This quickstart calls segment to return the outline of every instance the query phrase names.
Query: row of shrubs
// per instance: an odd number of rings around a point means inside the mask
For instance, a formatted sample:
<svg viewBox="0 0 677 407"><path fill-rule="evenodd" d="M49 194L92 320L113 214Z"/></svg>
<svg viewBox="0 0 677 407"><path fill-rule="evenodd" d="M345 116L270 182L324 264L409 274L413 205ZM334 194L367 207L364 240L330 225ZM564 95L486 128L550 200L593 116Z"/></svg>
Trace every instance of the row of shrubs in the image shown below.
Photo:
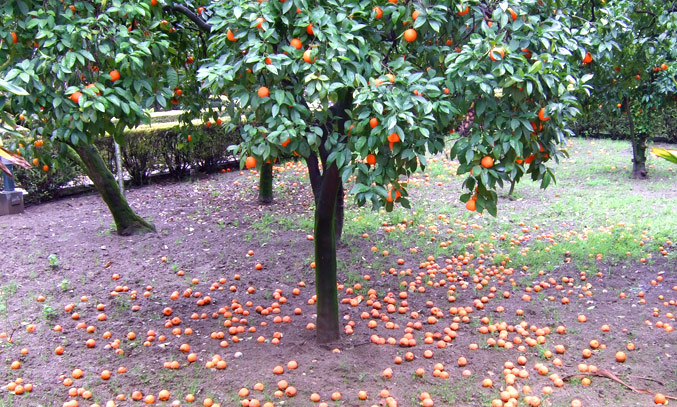
<svg viewBox="0 0 677 407"><path fill-rule="evenodd" d="M604 118L600 116L599 112L592 110L588 111L584 111L582 116L575 123L573 129L576 135L583 137L608 138L625 140L630 138L629 122L626 114L619 114L614 117ZM648 134L653 140L668 143L677 143L677 106L668 106L662 112L654 114L649 117L638 117L634 120L635 131L640 134Z"/></svg>
<svg viewBox="0 0 677 407"><path fill-rule="evenodd" d="M137 186L149 184L156 176L173 178L179 180L186 177L191 169L201 172L214 172L233 159L228 151L228 146L239 143L239 135L235 132L227 134L221 126L203 127L194 127L189 131L170 124L131 130L125 133L125 143L121 145L122 167L130 178L127 182ZM26 170L15 167L15 179L17 186L27 190L26 203L33 203L45 201L64 194L66 185L72 191L84 186L85 175L80 168L62 159L57 159L61 145L49 143L43 147L51 150L47 153L54 158L52 167L46 172L36 168ZM107 137L96 141L97 147L103 159L109 163L109 168L115 173L116 167L113 137Z"/></svg>

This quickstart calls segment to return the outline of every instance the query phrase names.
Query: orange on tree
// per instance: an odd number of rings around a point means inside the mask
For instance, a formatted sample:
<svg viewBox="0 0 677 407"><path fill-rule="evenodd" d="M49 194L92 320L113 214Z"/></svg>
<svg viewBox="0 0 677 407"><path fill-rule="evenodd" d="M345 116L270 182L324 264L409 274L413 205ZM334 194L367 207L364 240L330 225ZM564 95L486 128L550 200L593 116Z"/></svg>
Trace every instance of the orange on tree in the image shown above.
<svg viewBox="0 0 677 407"><path fill-rule="evenodd" d="M258 89L257 94L260 98L265 98L269 97L270 93L268 88L264 86L263 86Z"/></svg>
<svg viewBox="0 0 677 407"><path fill-rule="evenodd" d="M489 168L493 167L494 163L494 161L493 157L490 156L486 156L482 158L481 163L482 167L487 168Z"/></svg>
<svg viewBox="0 0 677 407"><path fill-rule="evenodd" d="M82 93L78 91L77 91L72 94L71 93L70 99L76 104L78 104L81 96L82 96Z"/></svg>
<svg viewBox="0 0 677 407"><path fill-rule="evenodd" d="M405 30L404 34L403 38L404 36L405 41L410 42L412 42L416 40L418 35L417 34L416 30L410 28L410 29Z"/></svg>
<svg viewBox="0 0 677 407"><path fill-rule="evenodd" d="M116 70L114 70L109 73L109 77L110 76L112 82L114 82L120 79L121 77L120 73Z"/></svg>
<svg viewBox="0 0 677 407"><path fill-rule="evenodd" d="M303 60L307 63L311 64L315 62L317 59L317 57L313 58L312 55L312 51L310 48L303 53Z"/></svg>

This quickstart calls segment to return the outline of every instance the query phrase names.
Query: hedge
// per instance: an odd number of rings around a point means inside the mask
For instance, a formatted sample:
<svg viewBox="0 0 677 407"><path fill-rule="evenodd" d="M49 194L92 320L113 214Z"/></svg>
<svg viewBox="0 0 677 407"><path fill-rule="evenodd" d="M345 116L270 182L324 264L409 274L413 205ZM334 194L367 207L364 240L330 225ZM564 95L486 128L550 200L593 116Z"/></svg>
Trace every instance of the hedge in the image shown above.
<svg viewBox="0 0 677 407"><path fill-rule="evenodd" d="M603 117L593 108L588 110L584 110L582 116L574 124L573 129L575 134L582 137L607 138L625 140L630 138L627 116L623 113L613 117ZM660 113L655 115L647 126L640 123L635 123L636 131L648 134L652 140L670 143L677 143L677 107L673 106L668 106Z"/></svg>
<svg viewBox="0 0 677 407"><path fill-rule="evenodd" d="M130 178L128 182L134 185L144 185L150 183L154 175L168 175L178 180L188 175L188 171L192 169L202 172L213 172L225 163L234 159L227 150L228 146L239 143L239 136L238 132L226 133L221 126L206 127L205 125L180 128L175 121L151 126L143 126L125 132L125 142L121 145L122 165ZM85 179L81 169L59 157L59 148L66 148L59 143L47 143L43 148L49 150L41 152L53 158L50 170L45 172L38 168L27 170L15 167L15 179L17 186L27 190L26 203L37 203L62 195L64 187L76 187L84 185ZM109 167L115 173L116 169L113 138L108 137L97 140L96 144L104 160L109 161Z"/></svg>

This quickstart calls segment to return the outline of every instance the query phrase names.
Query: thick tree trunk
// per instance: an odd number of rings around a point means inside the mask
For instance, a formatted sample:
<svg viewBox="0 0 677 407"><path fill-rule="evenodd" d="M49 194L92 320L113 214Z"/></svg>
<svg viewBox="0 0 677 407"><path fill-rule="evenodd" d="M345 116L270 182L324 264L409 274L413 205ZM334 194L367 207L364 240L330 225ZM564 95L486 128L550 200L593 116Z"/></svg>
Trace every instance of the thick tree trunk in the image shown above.
<svg viewBox="0 0 677 407"><path fill-rule="evenodd" d="M79 163L92 182L109 209L115 222L118 234L124 236L155 231L155 227L136 214L131 208L121 192L113 175L102 159L96 147L92 145L79 143L81 144L71 146L77 154Z"/></svg>
<svg viewBox="0 0 677 407"><path fill-rule="evenodd" d="M316 203L314 236L316 267L315 271L316 275L317 313L317 342L326 343L339 339L339 322L337 288L337 270L335 224L337 195L341 183L338 170L334 163L329 168L325 169Z"/></svg>
<svg viewBox="0 0 677 407"><path fill-rule="evenodd" d="M646 159L646 138L647 140L646 134L636 134L635 131L634 124L628 98L624 98L626 111L628 119L633 155L633 166L632 175L634 179L643 179L647 178Z"/></svg>
<svg viewBox="0 0 677 407"><path fill-rule="evenodd" d="M260 204L268 204L272 203L273 199L273 167L272 163L264 163L261 168L259 176L259 195L258 199Z"/></svg>
<svg viewBox="0 0 677 407"><path fill-rule="evenodd" d="M309 176L311 183L311 187L313 194L314 200L317 206L319 197L322 180L322 175L319 169L318 157L312 153L306 160L308 168ZM339 179L339 189L337 193L336 200L335 231L335 237L338 244L341 240L344 222L344 205L345 207L344 198L344 189L342 181Z"/></svg>
<svg viewBox="0 0 677 407"><path fill-rule="evenodd" d="M337 243L341 242L344 220L345 205L344 198L344 189L343 184L340 180L338 190L336 198L336 204L334 230L335 238Z"/></svg>

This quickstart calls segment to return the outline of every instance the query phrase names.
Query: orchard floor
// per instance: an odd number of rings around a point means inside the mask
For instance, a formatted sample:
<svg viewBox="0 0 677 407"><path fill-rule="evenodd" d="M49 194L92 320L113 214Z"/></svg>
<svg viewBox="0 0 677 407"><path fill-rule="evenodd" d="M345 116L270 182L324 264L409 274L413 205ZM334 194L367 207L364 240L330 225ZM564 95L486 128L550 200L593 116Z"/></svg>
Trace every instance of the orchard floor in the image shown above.
<svg viewBox="0 0 677 407"><path fill-rule="evenodd" d="M585 406L653 406L653 396L633 391L608 377L581 375L579 368L588 366L637 388L677 397L677 334L672 329L677 311L677 232L677 166L651 157L650 179L638 182L629 178L630 145L622 142L573 140L568 149L572 156L556 167L558 183L543 191L528 180L517 186L514 201L501 195L498 218L469 213L458 200L462 182L453 163L434 157L428 169L410 179L412 210L399 208L389 214L349 205L339 257L341 340L328 346L317 345L308 324L314 323L314 285L311 196L304 166L292 163L276 168L275 203L269 206L256 205L256 173L235 171L187 182L149 186L127 192L133 207L155 224L159 233L119 238L112 229L111 218L98 195L82 196L30 207L22 215L0 218L2 260L0 267L0 406L33 406L90 405L142 406L145 402L132 400L135 391L156 398L155 405L201 406L207 397L220 405L320 406L421 405L420 394L427 391L435 406L491 406L513 380L520 405L567 406L576 398ZM297 391L295 395L275 394L282 379ZM15 395L17 378L33 390ZM408 331L416 346L398 346ZM615 361L618 350L626 353L625 363ZM170 392L168 401L158 400L162 389ZM283 375L272 373L277 365L285 367ZM310 401L311 393L319 393L321 402ZM83 371L82 378L72 378L75 368ZM341 392L341 401L331 401L334 392ZM358 391L366 391L367 400L359 400ZM296 369L287 368L289 360L299 363ZM105 369L112 373L107 380L100 376ZM392 368L391 379L382 374Z"/></svg>

